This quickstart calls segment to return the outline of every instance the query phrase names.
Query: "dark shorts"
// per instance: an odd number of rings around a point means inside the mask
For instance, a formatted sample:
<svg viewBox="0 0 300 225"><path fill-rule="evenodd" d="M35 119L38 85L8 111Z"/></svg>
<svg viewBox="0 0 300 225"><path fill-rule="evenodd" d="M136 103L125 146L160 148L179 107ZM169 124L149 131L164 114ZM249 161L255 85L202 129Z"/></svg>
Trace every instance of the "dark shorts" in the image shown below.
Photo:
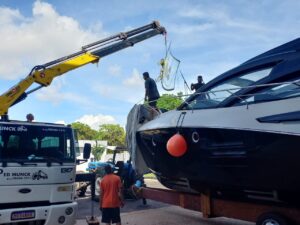
<svg viewBox="0 0 300 225"><path fill-rule="evenodd" d="M104 223L119 223L121 222L120 213L120 208L103 208L102 211L102 218L101 222Z"/></svg>
<svg viewBox="0 0 300 225"><path fill-rule="evenodd" d="M153 98L155 99L149 99L149 105L152 107L156 108L156 106L158 98Z"/></svg>

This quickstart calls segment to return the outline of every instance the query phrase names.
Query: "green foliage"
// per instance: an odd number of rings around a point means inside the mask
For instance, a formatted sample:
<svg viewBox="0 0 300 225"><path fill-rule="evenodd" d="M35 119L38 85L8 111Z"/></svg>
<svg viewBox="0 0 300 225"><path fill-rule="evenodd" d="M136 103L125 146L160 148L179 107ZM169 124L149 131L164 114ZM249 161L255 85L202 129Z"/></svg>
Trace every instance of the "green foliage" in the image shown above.
<svg viewBox="0 0 300 225"><path fill-rule="evenodd" d="M142 176L146 179L154 179L157 177L152 173L148 173L146 174L145 174Z"/></svg>
<svg viewBox="0 0 300 225"><path fill-rule="evenodd" d="M182 98L182 94L180 91L177 96L173 94L163 94L159 99L157 102L157 107L160 108L168 110L171 110L176 108L180 105L181 105L183 101Z"/></svg>
<svg viewBox="0 0 300 225"><path fill-rule="evenodd" d="M96 161L99 161L100 160L102 155L105 150L106 149L102 146L96 146L92 148L92 152L94 156Z"/></svg>
<svg viewBox="0 0 300 225"><path fill-rule="evenodd" d="M125 132L123 128L118 124L102 124L104 125L100 125L99 130L97 135L97 139L102 140L106 140L108 141L108 145L119 146L125 146Z"/></svg>
<svg viewBox="0 0 300 225"><path fill-rule="evenodd" d="M77 131L79 141L80 140L107 140L109 145L120 146L125 146L125 132L123 128L120 125L116 124L105 124L100 126L98 131L92 129L87 125L79 122L75 122L71 124L72 128L76 129ZM102 146L97 146L92 148L92 152L95 157L96 160L100 160L101 156L105 150L106 149Z"/></svg>
<svg viewBox="0 0 300 225"><path fill-rule="evenodd" d="M76 129L77 131L79 141L80 140L93 140L95 139L97 135L97 131L96 131L92 129L87 125L79 122L75 122L71 124L72 128Z"/></svg>

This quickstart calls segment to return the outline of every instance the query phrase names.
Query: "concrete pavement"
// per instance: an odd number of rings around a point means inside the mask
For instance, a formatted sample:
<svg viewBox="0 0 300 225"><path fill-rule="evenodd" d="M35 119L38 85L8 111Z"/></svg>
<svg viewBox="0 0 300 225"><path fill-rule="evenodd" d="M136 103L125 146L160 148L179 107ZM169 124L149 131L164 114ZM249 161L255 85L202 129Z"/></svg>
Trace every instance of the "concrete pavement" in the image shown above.
<svg viewBox="0 0 300 225"><path fill-rule="evenodd" d="M172 206L168 205L160 208L151 208L151 205L148 209L126 212L121 212L121 219L123 225L180 225L184 224L193 225L252 225L255 223L242 222L244 221L230 219L226 218L218 218L206 219L202 218L202 213L184 209L177 206ZM76 225L87 225L86 220L82 219L78 219ZM101 222L101 218L98 215L97 219Z"/></svg>
<svg viewBox="0 0 300 225"><path fill-rule="evenodd" d="M254 225L254 223L250 223L226 218L218 218L206 219L202 218L202 213L185 209L180 207L162 203L150 200L147 200L147 205L143 205L142 200L126 200L125 207L121 209L121 219L123 225ZM78 199L79 212L78 212L76 225L87 225L86 216L91 216L91 206L94 205L94 214L100 222L101 220L98 202L91 202L89 197ZM161 184L158 183L157 180L152 179L150 180L146 180L148 187L162 188Z"/></svg>

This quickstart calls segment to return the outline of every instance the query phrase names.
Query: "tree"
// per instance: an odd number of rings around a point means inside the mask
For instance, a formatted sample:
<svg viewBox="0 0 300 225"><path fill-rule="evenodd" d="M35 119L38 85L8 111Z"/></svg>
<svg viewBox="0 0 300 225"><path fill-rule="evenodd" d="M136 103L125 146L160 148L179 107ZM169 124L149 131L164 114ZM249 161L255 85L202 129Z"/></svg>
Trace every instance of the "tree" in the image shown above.
<svg viewBox="0 0 300 225"><path fill-rule="evenodd" d="M180 105L181 105L183 101L182 98L182 94L180 91L177 96L173 94L163 94L159 99L157 102L157 107L160 108L168 110L171 110L176 108Z"/></svg>
<svg viewBox="0 0 300 225"><path fill-rule="evenodd" d="M97 136L97 132L98 131L94 130L87 125L80 122L75 122L71 124L72 128L75 128L73 129L77 130L78 138L80 140L95 140Z"/></svg>
<svg viewBox="0 0 300 225"><path fill-rule="evenodd" d="M123 128L118 124L102 124L104 125L100 125L99 130L97 136L98 139L103 140L107 140L109 145L118 146L125 146L125 133L124 128Z"/></svg>
<svg viewBox="0 0 300 225"><path fill-rule="evenodd" d="M92 148L92 153L94 156L96 161L100 161L102 155L105 150L105 147L104 146L100 146L96 145L96 146Z"/></svg>

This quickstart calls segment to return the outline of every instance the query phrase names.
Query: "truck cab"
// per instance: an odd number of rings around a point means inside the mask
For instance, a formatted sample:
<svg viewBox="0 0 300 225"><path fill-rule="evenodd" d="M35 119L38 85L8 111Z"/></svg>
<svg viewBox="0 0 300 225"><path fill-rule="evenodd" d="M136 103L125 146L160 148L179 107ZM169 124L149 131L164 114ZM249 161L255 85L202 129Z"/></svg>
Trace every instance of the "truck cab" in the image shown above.
<svg viewBox="0 0 300 225"><path fill-rule="evenodd" d="M75 134L73 130L70 126L46 123L25 122L17 121L0 121L0 220L0 224L18 224L25 221L33 221L29 224L43 224L47 225L70 224L74 224L77 204L74 200L75 194L75 187L74 187L76 168L76 150L78 142Z"/></svg>

